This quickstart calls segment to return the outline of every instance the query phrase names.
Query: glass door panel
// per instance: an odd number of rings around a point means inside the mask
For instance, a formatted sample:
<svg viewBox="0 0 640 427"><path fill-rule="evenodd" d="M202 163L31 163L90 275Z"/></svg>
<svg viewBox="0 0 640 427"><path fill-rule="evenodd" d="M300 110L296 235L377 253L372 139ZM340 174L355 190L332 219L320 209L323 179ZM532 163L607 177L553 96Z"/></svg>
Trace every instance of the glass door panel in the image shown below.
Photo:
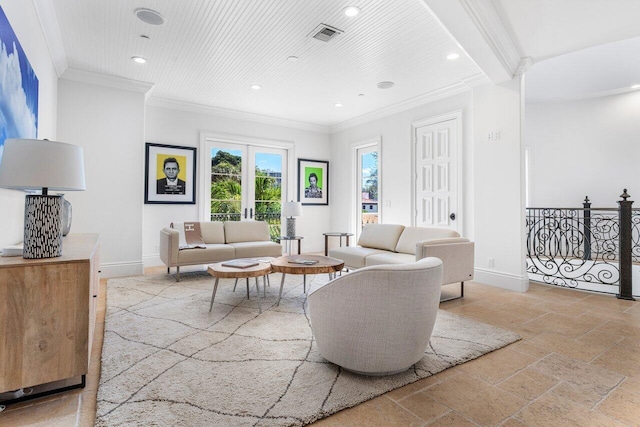
<svg viewBox="0 0 640 427"><path fill-rule="evenodd" d="M211 201L210 205L211 221L240 221L242 217L243 202L242 197L243 192L242 185L247 180L243 180L243 150L239 149L234 149L218 147L211 149L211 173L210 177L211 191Z"/></svg>
<svg viewBox="0 0 640 427"><path fill-rule="evenodd" d="M376 147L364 147L358 149L358 170L359 206L360 210L359 214L358 229L358 237L360 231L366 224L379 222L378 183L378 153Z"/></svg>
<svg viewBox="0 0 640 427"><path fill-rule="evenodd" d="M284 155L280 152L266 152L271 150L255 147L250 147L254 153L255 169L254 182L254 197L255 219L266 221L270 227L270 232L272 240L277 240L281 234L281 209L283 197L282 184L282 180L284 167Z"/></svg>

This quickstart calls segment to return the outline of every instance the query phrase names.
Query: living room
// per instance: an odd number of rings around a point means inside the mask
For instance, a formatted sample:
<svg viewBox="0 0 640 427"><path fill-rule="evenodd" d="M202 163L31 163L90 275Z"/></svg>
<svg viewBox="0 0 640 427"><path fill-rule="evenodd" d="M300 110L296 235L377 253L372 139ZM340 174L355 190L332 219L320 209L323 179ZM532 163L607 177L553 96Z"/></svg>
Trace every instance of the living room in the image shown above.
<svg viewBox="0 0 640 427"><path fill-rule="evenodd" d="M379 142L381 150L381 194L383 223L410 224L414 221L412 123L458 111L462 116L460 141L462 190L458 215L460 233L476 242L476 282L523 293L530 287L525 268L523 210L525 203L524 155L527 126L523 96L527 75L515 72L527 62L509 60L506 68L496 54L486 60L490 45L463 5L476 2L423 2L427 6L479 65L484 74L475 80L424 95L417 101L325 125L320 125L168 99L153 98L153 83L103 73L98 66L84 70L82 62L70 62L60 53L66 41L60 33L56 36L44 22L54 19L58 11L51 1L0 0L0 4L39 79L38 137L80 145L84 150L87 191L66 193L73 206L73 233L99 233L101 241L101 278L141 275L145 268L161 265L158 254L158 231L175 220L204 219L201 205L144 205L144 144L150 142L201 148L207 138L235 137L237 141L278 142L292 145L291 157L330 161L330 205L308 207L297 221L298 233L304 237L305 252L323 252L323 232L331 230L354 230L353 209L353 144L370 141ZM559 47L554 56L574 49L636 36L637 6L626 4L617 9L616 20L603 21L610 6L601 1L595 6L599 12L579 22L602 29L602 38ZM0 190L1 247L22 242L24 192ZM613 186L623 182L637 182L637 175L630 166L638 147L627 147L623 161ZM505 1L488 2L494 15L516 26L494 10L512 13ZM534 200L545 203L546 185L538 178ZM488 132L500 130L500 141L490 142L485 139ZM573 182L575 169L567 169L559 180ZM537 108L535 119L541 124L545 121L544 106ZM631 106L639 93L624 94ZM291 178L289 196L295 196L295 178ZM576 31L569 39L575 40L589 31ZM618 199L617 194L602 204L613 204ZM526 16L526 6L518 2L523 11L516 17ZM537 176L549 176L547 168ZM570 204L578 205L584 194ZM132 4L130 13L142 5ZM559 204L566 201L558 198L551 202ZM487 259L493 259L493 267L488 266Z"/></svg>

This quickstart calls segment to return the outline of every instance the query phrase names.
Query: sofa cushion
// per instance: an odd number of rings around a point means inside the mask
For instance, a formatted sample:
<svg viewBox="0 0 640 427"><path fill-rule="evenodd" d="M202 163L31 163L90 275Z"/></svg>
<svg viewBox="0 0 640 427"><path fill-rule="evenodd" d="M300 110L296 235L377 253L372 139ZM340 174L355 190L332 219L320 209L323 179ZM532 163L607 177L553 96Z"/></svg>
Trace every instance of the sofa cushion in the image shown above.
<svg viewBox="0 0 640 427"><path fill-rule="evenodd" d="M400 253L411 254L415 255L417 242L427 240L431 240L443 238L456 237L460 236L456 231L442 228L431 228L410 226L412 227L405 227L397 242L397 244L393 250Z"/></svg>
<svg viewBox="0 0 640 427"><path fill-rule="evenodd" d="M391 251L395 251L398 240L405 227L403 225L393 224L368 224L363 228L357 244L362 247L386 250Z"/></svg>
<svg viewBox="0 0 640 427"><path fill-rule="evenodd" d="M374 254L366 257L365 262L366 266L378 265L397 264L406 264L416 262L415 255L407 254L403 253L383 252L385 253Z"/></svg>
<svg viewBox="0 0 640 427"><path fill-rule="evenodd" d="M345 262L345 266L356 269L365 267L365 258L372 255L387 253L384 250L377 249L358 247L351 246L353 247L338 247L330 249L328 254L330 257L339 259Z"/></svg>
<svg viewBox="0 0 640 427"><path fill-rule="evenodd" d="M186 265L191 264L208 264L235 258L235 252L233 247L223 244L207 244L205 248L200 248L186 249L179 251L178 260L178 264Z"/></svg>
<svg viewBox="0 0 640 427"><path fill-rule="evenodd" d="M261 241L257 242L239 242L226 244L235 249L235 258L245 258L268 257L278 257L282 256L282 246L277 243L269 241Z"/></svg>
<svg viewBox="0 0 640 427"><path fill-rule="evenodd" d="M200 224L203 241L207 244L221 244L225 243L224 223L220 221L213 221L209 222L201 222Z"/></svg>
<svg viewBox="0 0 640 427"><path fill-rule="evenodd" d="M269 225L264 221L228 221L224 223L224 230L226 243L247 242L266 241L270 241Z"/></svg>

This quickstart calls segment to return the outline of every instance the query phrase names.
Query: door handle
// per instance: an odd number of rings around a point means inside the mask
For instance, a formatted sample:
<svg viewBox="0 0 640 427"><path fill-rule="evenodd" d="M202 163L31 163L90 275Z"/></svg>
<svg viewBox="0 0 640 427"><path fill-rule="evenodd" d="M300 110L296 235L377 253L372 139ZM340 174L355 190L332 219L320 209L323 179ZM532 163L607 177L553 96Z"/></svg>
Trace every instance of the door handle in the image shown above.
<svg viewBox="0 0 640 427"><path fill-rule="evenodd" d="M247 216L247 208L245 208L244 211L244 217L246 220Z"/></svg>
<svg viewBox="0 0 640 427"><path fill-rule="evenodd" d="M250 219L254 218L253 217L253 208L250 208Z"/></svg>
<svg viewBox="0 0 640 427"><path fill-rule="evenodd" d="M451 213L449 217L451 220L455 220L456 218L456 217L455 213Z"/></svg>

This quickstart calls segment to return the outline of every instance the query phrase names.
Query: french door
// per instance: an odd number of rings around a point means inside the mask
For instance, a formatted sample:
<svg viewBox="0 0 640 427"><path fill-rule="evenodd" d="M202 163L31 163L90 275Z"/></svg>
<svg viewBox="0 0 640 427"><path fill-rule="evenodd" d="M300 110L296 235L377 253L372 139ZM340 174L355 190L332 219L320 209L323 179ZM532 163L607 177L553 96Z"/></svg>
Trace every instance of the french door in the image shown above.
<svg viewBox="0 0 640 427"><path fill-rule="evenodd" d="M287 169L287 149L211 140L207 140L206 149L208 172L205 185L209 190L204 192L204 204L207 208L207 215L211 221L228 221L263 220L269 223L272 237L274 239L281 235L281 207L286 195Z"/></svg>

